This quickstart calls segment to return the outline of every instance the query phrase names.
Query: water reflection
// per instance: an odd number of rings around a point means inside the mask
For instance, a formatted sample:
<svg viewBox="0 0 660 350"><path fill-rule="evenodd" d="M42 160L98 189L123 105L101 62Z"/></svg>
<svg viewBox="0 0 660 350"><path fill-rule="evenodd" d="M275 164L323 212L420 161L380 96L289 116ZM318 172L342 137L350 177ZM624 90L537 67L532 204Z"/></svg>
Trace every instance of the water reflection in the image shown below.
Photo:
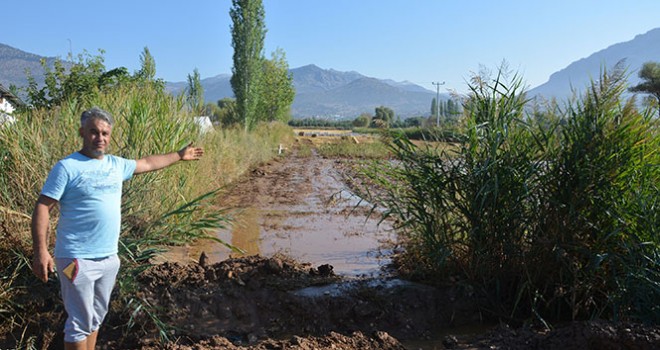
<svg viewBox="0 0 660 350"><path fill-rule="evenodd" d="M230 240L232 245L244 251L244 254L233 252L229 253L231 257L237 257L243 255L256 255L261 254L259 241L261 234L261 228L259 222L259 210L252 207L242 209L238 218L234 223ZM229 241L227 238L219 237L225 241Z"/></svg>

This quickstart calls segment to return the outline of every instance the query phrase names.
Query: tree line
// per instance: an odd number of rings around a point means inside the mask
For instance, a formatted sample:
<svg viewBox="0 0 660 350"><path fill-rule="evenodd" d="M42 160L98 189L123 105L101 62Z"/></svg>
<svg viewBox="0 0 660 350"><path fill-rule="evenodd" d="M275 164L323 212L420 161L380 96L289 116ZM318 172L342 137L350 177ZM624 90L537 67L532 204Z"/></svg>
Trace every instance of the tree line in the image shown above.
<svg viewBox="0 0 660 350"><path fill-rule="evenodd" d="M448 127L456 125L462 112L461 102L451 99L445 100L437 104L435 98L433 98L431 108L431 114L428 116L420 116L405 118L403 119L395 115L395 111L388 107L384 106L379 106L375 108L373 114L367 113L362 113L354 119L332 120L316 117L293 119L289 121L289 125L296 127L331 127L341 129L349 129L354 127L361 128L374 128L378 129L393 128L424 127Z"/></svg>

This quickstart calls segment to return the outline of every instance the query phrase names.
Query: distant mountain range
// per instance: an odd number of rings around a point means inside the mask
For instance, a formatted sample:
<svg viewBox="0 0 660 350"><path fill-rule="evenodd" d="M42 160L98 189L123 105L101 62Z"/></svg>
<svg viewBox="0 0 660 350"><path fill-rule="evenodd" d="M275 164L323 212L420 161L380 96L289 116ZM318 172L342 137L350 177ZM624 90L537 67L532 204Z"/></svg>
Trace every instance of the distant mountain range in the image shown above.
<svg viewBox="0 0 660 350"><path fill-rule="evenodd" d="M295 118L310 117L342 117L353 118L362 113L374 113L375 108L382 105L391 108L399 116L404 117L429 115L435 92L408 82L396 82L389 79L379 79L365 76L357 72L343 72L330 69L323 69L311 64L291 70L296 94L292 108L292 113ZM660 28L656 28L629 41L615 44L578 61L551 75L546 83L533 88L528 92L530 96L554 97L561 99L569 97L573 90L581 91L589 85L591 79L597 80L603 68L611 69L616 63L622 60L628 68L630 86L639 83L637 72L645 61L660 61ZM39 60L43 57L0 44L0 83L6 87L12 84L20 87L26 86L25 69L29 69L39 82L44 78ZM228 74L222 74L201 80L206 102L213 102L233 95ZM175 94L182 92L187 86L187 82L168 82L165 89ZM449 98L448 94L442 94L441 99ZM51 65L55 58L47 58Z"/></svg>
<svg viewBox="0 0 660 350"><path fill-rule="evenodd" d="M354 117L362 113L374 113L375 107L386 106L394 110L396 114L403 117L427 115L430 113L432 101L436 96L434 92L412 83L378 79L364 76L356 72L340 72L332 70L325 70L313 65L309 65L291 70L297 93L292 106L292 115L297 116L334 115ZM442 98L446 99L449 95L443 94Z"/></svg>
<svg viewBox="0 0 660 350"><path fill-rule="evenodd" d="M590 85L590 81L599 79L602 68L610 71L619 61L624 60L624 66L628 68L629 77L628 82L630 86L637 85L640 81L637 72L645 62L651 61L660 62L660 27L639 35L629 41L615 44L572 63L565 68L551 75L546 83L529 90L529 96L555 97L561 99L570 97L573 89L578 92L582 91Z"/></svg>
<svg viewBox="0 0 660 350"><path fill-rule="evenodd" d="M402 117L418 116L430 114L432 100L436 97L436 93L414 84L406 82L398 82L367 77L356 72L343 72L330 69L323 69L313 65L308 65L291 70L296 94L291 111L294 118L313 117L334 117L339 118L346 117L353 118L362 113L374 113L375 108L379 106L386 106L394 110L396 114ZM230 75L223 74L214 77L200 80L204 90L205 101L209 102L216 101L225 97L233 97L230 81ZM166 84L168 91L175 94L181 93L187 86L186 81ZM442 94L441 99L449 98L447 94Z"/></svg>

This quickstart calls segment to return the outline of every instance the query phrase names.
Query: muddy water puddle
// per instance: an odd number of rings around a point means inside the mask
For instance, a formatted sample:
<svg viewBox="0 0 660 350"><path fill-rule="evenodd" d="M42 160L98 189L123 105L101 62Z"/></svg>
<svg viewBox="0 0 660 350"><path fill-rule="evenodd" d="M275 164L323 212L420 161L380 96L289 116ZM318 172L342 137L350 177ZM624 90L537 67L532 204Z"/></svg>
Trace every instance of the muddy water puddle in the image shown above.
<svg viewBox="0 0 660 350"><path fill-rule="evenodd" d="M343 275L373 275L378 273L381 266L387 263L387 251L383 247L395 237L387 221L379 223L381 217L376 213L370 213L370 206L349 191L341 179L339 161L313 155L313 157L284 159L255 170L250 177L231 190L226 199L227 206L236 207L231 212L233 222L230 227L217 233L218 238L244 251L244 254L233 252L223 245L204 241L191 246L173 248L164 259L184 262L197 261L203 251L212 263L232 257L257 254L268 257L278 254L284 254L315 266L326 264L332 265L335 273Z"/></svg>

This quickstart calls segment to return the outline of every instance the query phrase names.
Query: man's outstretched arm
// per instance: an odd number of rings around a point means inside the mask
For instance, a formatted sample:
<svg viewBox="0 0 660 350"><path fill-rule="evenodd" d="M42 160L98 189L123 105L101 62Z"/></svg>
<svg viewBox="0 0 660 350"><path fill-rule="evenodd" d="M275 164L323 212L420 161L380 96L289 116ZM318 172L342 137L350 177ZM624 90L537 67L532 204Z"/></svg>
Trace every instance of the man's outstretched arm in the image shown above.
<svg viewBox="0 0 660 350"><path fill-rule="evenodd" d="M193 147L191 143L177 152L173 152L166 154L148 156L137 160L136 163L136 168L133 174L138 174L158 170L171 165L180 160L188 161L191 160L199 160L203 155L203 149L199 147Z"/></svg>

